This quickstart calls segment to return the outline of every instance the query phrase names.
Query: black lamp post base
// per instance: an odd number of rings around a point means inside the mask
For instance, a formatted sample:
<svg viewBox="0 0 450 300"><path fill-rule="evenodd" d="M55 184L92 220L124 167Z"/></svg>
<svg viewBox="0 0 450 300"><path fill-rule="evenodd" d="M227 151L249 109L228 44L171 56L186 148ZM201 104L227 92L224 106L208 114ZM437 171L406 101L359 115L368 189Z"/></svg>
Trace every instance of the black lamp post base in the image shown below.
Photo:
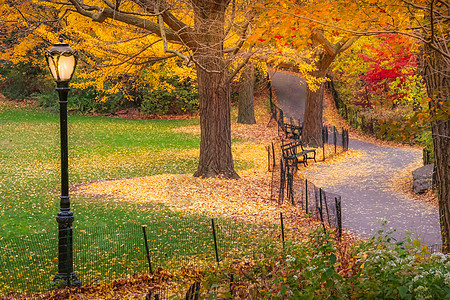
<svg viewBox="0 0 450 300"><path fill-rule="evenodd" d="M72 272L72 273L69 274L65 273L57 273L54 278L52 282L52 286L56 288L63 288L69 286L75 286L79 287L82 285L81 281L77 278L76 274Z"/></svg>

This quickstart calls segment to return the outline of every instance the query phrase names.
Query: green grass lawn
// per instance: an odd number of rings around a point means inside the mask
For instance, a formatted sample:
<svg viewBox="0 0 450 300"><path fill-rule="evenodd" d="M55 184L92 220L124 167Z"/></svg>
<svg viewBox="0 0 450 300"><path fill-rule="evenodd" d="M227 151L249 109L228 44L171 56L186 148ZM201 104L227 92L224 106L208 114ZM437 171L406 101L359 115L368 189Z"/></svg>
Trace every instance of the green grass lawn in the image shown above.
<svg viewBox="0 0 450 300"><path fill-rule="evenodd" d="M59 115L33 109L10 109L0 111L0 217L1 238L55 229L54 217L59 209L60 160L59 131ZM196 167L196 158L179 160L173 155L166 155L167 152L174 153L173 149L180 150L197 148L200 140L195 136L183 133L174 133L173 128L196 124L199 120L131 120L71 115L69 119L69 173L71 185L87 181L114 178L144 176L167 173L172 174L194 172ZM101 225L114 226L119 223L143 223L146 217L136 213L141 208L132 204L116 203L112 201L102 201L75 196L71 198L75 219L74 227L96 226Z"/></svg>
<svg viewBox="0 0 450 300"><path fill-rule="evenodd" d="M45 290L56 273L57 230L56 215L59 210L60 170L59 115L34 108L0 108L0 241L2 245L0 261L0 283L3 287L0 292L10 291ZM173 212L161 204L136 204L112 198L94 198L72 195L71 206L75 216L74 229L74 261L82 279L90 282L99 278L112 278L138 271L144 272L149 268L145 259L141 224L148 224L148 239L154 267L176 263L182 257L199 256L214 260L213 242L209 218ZM134 120L76 115L70 115L68 120L69 136L69 171L70 185L94 180L167 174L195 173L198 158L190 156L177 157L177 153L199 147L200 141L197 135L177 132L172 129L199 124L199 119L181 120ZM220 238L219 252L234 251L238 244L230 242L237 239L234 231L242 231L242 225L223 222L218 231ZM236 161L237 170L251 166L250 162ZM256 229L248 225L249 241L253 239ZM246 243L246 238L239 238L241 246Z"/></svg>

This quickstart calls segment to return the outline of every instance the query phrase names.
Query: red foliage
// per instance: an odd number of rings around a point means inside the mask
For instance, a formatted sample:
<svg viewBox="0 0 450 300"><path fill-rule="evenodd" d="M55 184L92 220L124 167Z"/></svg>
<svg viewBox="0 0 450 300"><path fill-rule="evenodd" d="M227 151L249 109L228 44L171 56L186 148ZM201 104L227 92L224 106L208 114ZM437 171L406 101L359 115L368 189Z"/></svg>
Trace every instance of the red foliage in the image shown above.
<svg viewBox="0 0 450 300"><path fill-rule="evenodd" d="M362 53L358 55L367 63L370 63L367 72L360 77L366 84L366 92L374 96L378 96L388 100L387 103L391 104L397 99L402 98L402 95L391 92L388 85L400 78L400 82L404 82L407 76L414 75L414 69L417 65L416 59L414 55L410 50L409 45L409 41L404 36L393 34L381 34L377 36L381 42L377 46L369 45L366 46L369 51L370 55Z"/></svg>

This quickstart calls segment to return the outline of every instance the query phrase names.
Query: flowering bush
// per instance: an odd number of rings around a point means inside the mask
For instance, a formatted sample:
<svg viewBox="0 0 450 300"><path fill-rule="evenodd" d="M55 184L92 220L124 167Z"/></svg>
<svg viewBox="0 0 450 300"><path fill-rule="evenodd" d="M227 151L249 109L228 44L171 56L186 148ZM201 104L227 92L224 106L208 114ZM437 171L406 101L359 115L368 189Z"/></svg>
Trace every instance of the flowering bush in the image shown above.
<svg viewBox="0 0 450 300"><path fill-rule="evenodd" d="M361 244L355 257L355 264L359 265L359 272L352 277L347 284L349 289L348 293L356 297L394 299L446 299L450 298L450 256L439 252L429 255L427 246L420 247L420 241L412 241L409 238L403 241L394 244L386 242L386 239L372 240L369 242ZM350 282L352 289L348 286Z"/></svg>
<svg viewBox="0 0 450 300"><path fill-rule="evenodd" d="M396 243L389 235L381 232L378 238L358 243L348 252L340 245L335 243L329 232L319 229L312 233L307 241L287 244L284 251L266 256L228 264L224 262L213 274L206 275L205 289L209 290L211 296L232 297L236 299L345 299L349 298L380 299L450 299L450 256L439 253L429 254L427 246L421 246L419 241L414 241L409 238Z"/></svg>

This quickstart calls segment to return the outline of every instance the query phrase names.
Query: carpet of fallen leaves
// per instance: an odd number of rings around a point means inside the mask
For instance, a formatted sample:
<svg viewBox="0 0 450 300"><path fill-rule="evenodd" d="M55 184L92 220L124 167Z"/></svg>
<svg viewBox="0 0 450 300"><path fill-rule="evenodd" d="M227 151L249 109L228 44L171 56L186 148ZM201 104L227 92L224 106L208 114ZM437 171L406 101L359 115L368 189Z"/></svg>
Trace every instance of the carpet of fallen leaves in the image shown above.
<svg viewBox="0 0 450 300"><path fill-rule="evenodd" d="M128 201L145 205L152 202L162 203L175 211L198 213L206 216L227 218L246 222L279 224L280 211L284 214L286 226L299 230L298 235L306 234L310 229L316 228L319 224L307 217L301 209L290 205L280 206L270 200L271 173L267 172L267 154L266 145L271 141L278 139L277 129L274 122L269 124L270 115L258 104L256 114L258 124L250 125L232 123L232 138L238 138L239 142L233 143L232 150L234 159L249 163L254 167L239 172L241 180L228 180L213 178L197 178L189 174L165 174L145 177L95 181L75 186L72 192L106 200L113 198L120 201ZM327 161L332 163L350 156L361 155L355 151L349 151L346 153L335 156ZM200 129L198 125L174 129L183 132L200 134ZM179 154L183 156L198 157L199 149L183 151Z"/></svg>
<svg viewBox="0 0 450 300"><path fill-rule="evenodd" d="M270 116L259 107L256 112L257 124L251 125L232 123L233 139L238 139L233 144L232 148L234 159L245 162L250 168L238 172L241 180L232 180L203 178L196 178L189 174L181 174L175 175L167 174L136 178L107 179L80 184L72 187L72 193L77 194L89 195L96 201L111 201L140 203L144 207L151 203L162 203L174 211L199 214L212 217L220 217L255 224L280 224L280 212L283 212L284 222L285 227L294 230L296 238L301 239L306 238L309 231L321 226L319 222L310 218L299 208L289 205L280 206L270 200L270 192L271 174L267 170L267 152L266 147L270 141L278 139L278 132L274 122L269 123ZM142 299L152 286L159 287L162 282L167 283L173 274L156 273L161 277L136 276L104 284L88 285L79 289L74 288L52 291L47 293L22 296L11 294L3 299L33 298L31 299ZM188 157L195 158L200 154L198 149L191 150L177 151L178 156L184 158ZM0 101L0 109L5 106L34 106L34 103L22 102ZM200 134L200 126L191 126L174 130ZM193 277L183 275L183 280ZM350 244L350 238L346 238Z"/></svg>
<svg viewBox="0 0 450 300"><path fill-rule="evenodd" d="M94 300L101 299L143 299L148 295L154 295L150 299L154 299L155 294L162 296L161 299L167 299L169 295L174 296L173 293L169 293L170 289L176 290L176 288L168 284L174 276L161 270L157 270L152 274L144 274L134 275L127 278L119 279L115 280L111 283L82 285L82 287L71 287L63 289L57 289L47 292L38 294L22 295L11 293L6 296L0 298L3 300L24 299L45 300L61 300L65 299L80 300L90 299ZM198 277L198 274L188 274L193 278Z"/></svg>
<svg viewBox="0 0 450 300"><path fill-rule="evenodd" d="M249 162L255 167L239 172L241 180L229 180L213 178L197 178L190 174L165 174L145 177L108 180L91 182L79 185L74 188L74 193L87 195L102 199L114 198L119 201L128 201L145 205L153 202L162 203L175 211L196 213L212 217L220 217L247 222L258 223L279 223L279 215L282 211L287 219L286 224L302 229L305 233L315 226L312 221L307 218L301 210L292 206L279 206L270 199L270 191L271 175L267 170L267 152L264 145L252 142L243 142L232 145L234 159ZM198 156L198 150L184 151L183 155ZM256 136L254 126L248 129L251 136Z"/></svg>
<svg viewBox="0 0 450 300"><path fill-rule="evenodd" d="M267 154L266 147L268 143L278 138L277 129L274 122L268 126L270 116L258 108L257 115L257 125L232 124L232 138L237 140L232 147L234 159L248 162L253 167L239 172L241 180L233 180L202 178L196 178L189 174L181 174L175 175L167 174L135 178L127 178L89 182L72 187L73 193L94 197L95 201L101 200L106 201L125 201L139 203L145 206L151 203L162 203L174 211L189 212L214 217L227 218L255 224L262 223L279 224L279 216L282 211L286 227L294 229L298 238L306 237L310 230L321 226L319 222L310 218L299 208L289 205L280 206L270 200L270 187L271 175L267 170ZM40 295L32 298L37 299L109 299L141 299L153 283L154 278L149 278L144 276L118 280L112 283L85 287L81 289L69 289ZM337 113L328 94L325 98L327 105L324 114L329 124L339 127L350 129L351 136L381 144L385 143L362 135L349 128L347 124ZM326 163L331 165L351 159L365 154L350 149L346 152L327 159ZM402 179L395 184L404 191L408 185L410 170L408 169ZM200 134L199 125L175 129L177 131ZM188 150L177 153L183 157L198 157L198 150ZM346 232L341 245L349 245L355 240ZM370 170L359 169L354 171L364 173ZM21 104L4 104L0 105L23 105ZM321 182L313 182L320 187ZM342 176L343 172L335 172Z"/></svg>

